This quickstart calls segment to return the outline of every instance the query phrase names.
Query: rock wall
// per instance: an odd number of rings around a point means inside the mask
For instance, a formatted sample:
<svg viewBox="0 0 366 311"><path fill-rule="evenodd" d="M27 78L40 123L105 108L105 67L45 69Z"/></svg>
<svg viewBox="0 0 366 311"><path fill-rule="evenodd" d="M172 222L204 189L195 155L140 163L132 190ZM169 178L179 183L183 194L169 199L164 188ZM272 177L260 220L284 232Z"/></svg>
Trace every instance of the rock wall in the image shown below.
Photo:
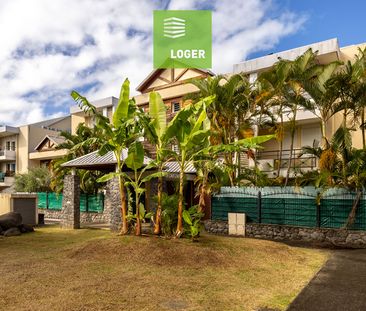
<svg viewBox="0 0 366 311"><path fill-rule="evenodd" d="M113 231L119 231L122 225L121 218L121 203L118 178L114 178L107 183L105 199L104 203L104 207L105 221L110 224L110 229Z"/></svg>
<svg viewBox="0 0 366 311"><path fill-rule="evenodd" d="M61 214L62 212L61 223L61 227L69 229L80 229L80 178L76 175L67 175L64 179L64 185L63 194L62 207Z"/></svg>
<svg viewBox="0 0 366 311"><path fill-rule="evenodd" d="M88 223L92 222L99 223L106 223L108 220L108 216L105 212L101 213L91 212L80 212L80 223ZM38 213L40 214L44 214L45 219L57 219L61 220L63 216L62 217L63 214L61 210L38 209Z"/></svg>
<svg viewBox="0 0 366 311"><path fill-rule="evenodd" d="M296 241L311 242L327 246L347 247L354 248L366 248L366 231L354 231L342 229L307 228L305 227L296 227L277 225L272 225L252 223L246 223L246 237L259 238L264 239L277 240ZM228 235L228 224L224 221L218 221L206 220L204 224L206 231L210 233Z"/></svg>

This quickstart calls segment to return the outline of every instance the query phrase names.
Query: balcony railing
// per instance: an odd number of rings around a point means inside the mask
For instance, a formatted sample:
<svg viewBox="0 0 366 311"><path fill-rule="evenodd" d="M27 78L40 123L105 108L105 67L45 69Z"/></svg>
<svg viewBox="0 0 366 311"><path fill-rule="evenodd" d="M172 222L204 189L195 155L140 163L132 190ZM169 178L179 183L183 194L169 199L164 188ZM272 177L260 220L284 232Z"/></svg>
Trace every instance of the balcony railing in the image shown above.
<svg viewBox="0 0 366 311"><path fill-rule="evenodd" d="M257 152L257 156L256 158L259 162L264 163L268 160L269 166L262 165L262 171L269 171L276 170L279 168L284 169L288 168L288 165L290 158L291 151L288 149L280 151L281 150L274 150L268 151L266 150ZM315 156L307 155L303 155L300 157L302 149L294 149L292 153L291 160L291 169L313 169L317 168L317 159Z"/></svg>
<svg viewBox="0 0 366 311"><path fill-rule="evenodd" d="M0 160L15 160L16 158L16 151L10 150L0 150Z"/></svg>

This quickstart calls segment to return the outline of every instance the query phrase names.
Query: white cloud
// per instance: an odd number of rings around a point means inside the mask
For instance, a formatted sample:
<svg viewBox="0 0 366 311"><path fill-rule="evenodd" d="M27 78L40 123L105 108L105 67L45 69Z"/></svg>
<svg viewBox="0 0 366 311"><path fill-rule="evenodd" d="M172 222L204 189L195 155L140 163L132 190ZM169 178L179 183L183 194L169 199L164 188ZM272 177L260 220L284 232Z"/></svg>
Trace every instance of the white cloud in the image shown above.
<svg viewBox="0 0 366 311"><path fill-rule="evenodd" d="M128 76L134 89L152 69L152 10L163 8L163 1L91 0L1 0L0 5L0 37L1 41L0 58L0 123L13 124L22 124L39 121L48 117L59 116L61 107L64 114L71 101L67 94L73 89L81 90L87 85L93 85L86 94L91 100L118 94L120 83ZM218 0L212 1L184 0L171 0L168 5L168 9L196 9L209 7L213 9L213 72L230 72L233 64L244 59L249 53L276 45L282 37L296 32L304 22L303 17L288 12L271 17L276 4L265 0Z"/></svg>

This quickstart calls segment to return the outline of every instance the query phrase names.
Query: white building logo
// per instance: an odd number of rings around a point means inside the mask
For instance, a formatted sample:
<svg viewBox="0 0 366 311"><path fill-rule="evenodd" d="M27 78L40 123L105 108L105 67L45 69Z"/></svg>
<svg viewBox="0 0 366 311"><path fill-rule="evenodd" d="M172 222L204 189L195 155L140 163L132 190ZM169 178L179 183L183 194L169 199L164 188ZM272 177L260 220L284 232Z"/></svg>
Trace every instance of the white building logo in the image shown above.
<svg viewBox="0 0 366 311"><path fill-rule="evenodd" d="M173 39L185 36L186 34L185 24L185 20L180 18L172 17L164 19L164 36Z"/></svg>

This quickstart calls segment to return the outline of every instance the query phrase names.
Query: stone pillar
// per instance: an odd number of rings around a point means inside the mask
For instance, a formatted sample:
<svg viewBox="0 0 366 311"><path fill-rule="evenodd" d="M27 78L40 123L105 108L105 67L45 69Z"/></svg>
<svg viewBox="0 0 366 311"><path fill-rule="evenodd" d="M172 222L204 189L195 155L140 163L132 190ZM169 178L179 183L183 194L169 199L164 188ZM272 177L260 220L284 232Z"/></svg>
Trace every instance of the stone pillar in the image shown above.
<svg viewBox="0 0 366 311"><path fill-rule="evenodd" d="M80 181L78 175L66 175L64 179L64 186L63 193L62 208L61 227L67 229L80 229Z"/></svg>
<svg viewBox="0 0 366 311"><path fill-rule="evenodd" d="M107 184L104 205L104 212L106 216L106 221L108 221L111 231L119 231L121 227L122 223L121 218L121 203L118 178L110 179Z"/></svg>

